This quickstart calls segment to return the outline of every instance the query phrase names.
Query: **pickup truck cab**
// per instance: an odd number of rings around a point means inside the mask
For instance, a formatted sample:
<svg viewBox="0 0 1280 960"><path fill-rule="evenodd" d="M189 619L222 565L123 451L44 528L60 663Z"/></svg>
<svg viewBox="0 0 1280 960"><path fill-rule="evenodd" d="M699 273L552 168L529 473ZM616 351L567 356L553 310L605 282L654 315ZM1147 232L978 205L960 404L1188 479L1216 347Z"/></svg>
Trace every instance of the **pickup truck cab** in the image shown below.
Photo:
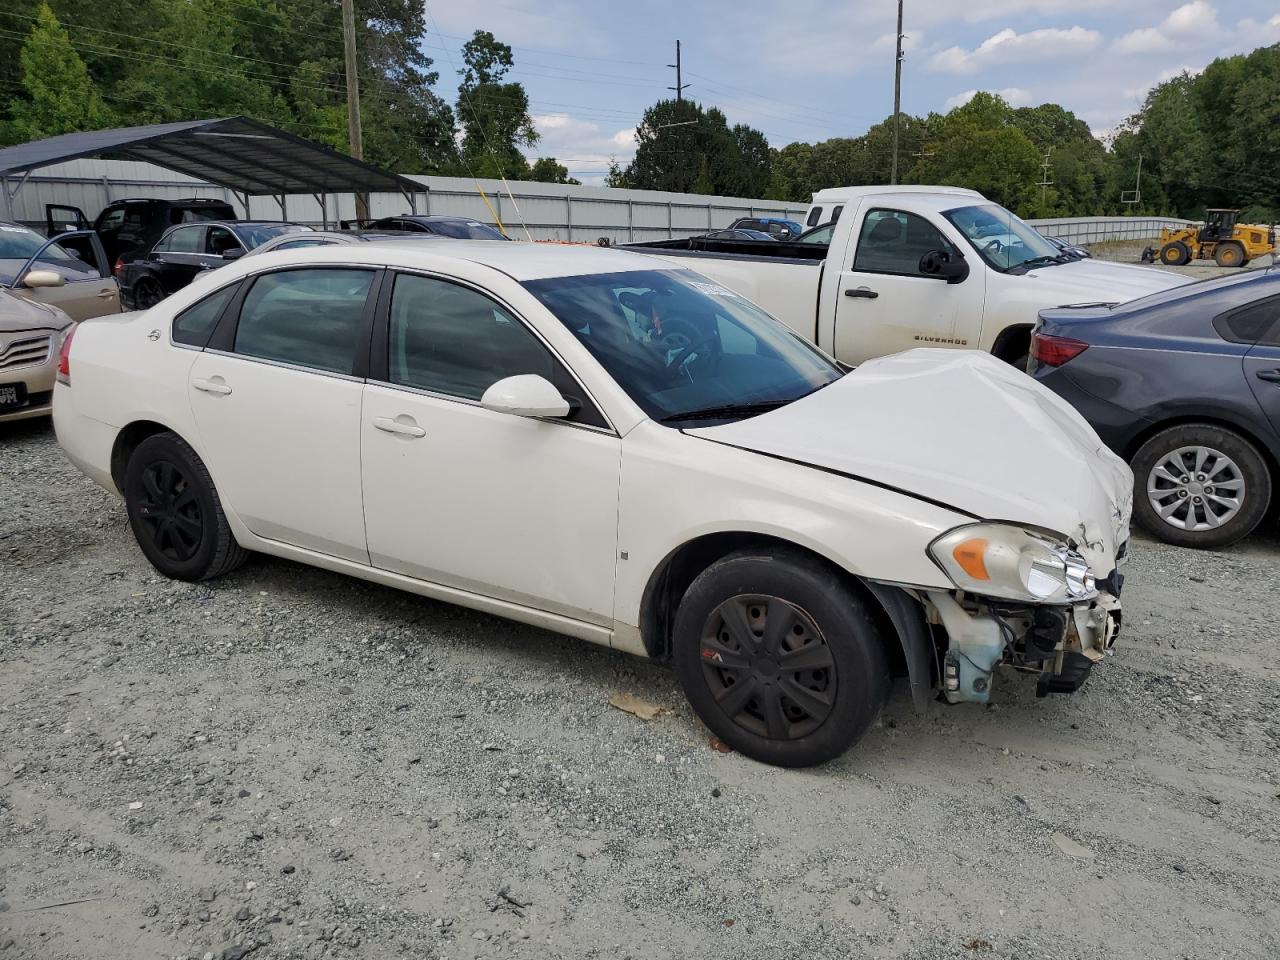
<svg viewBox="0 0 1280 960"><path fill-rule="evenodd" d="M628 249L659 255L678 265L692 268L761 306L839 360L851 364L921 346L981 349L1022 367L1027 363L1031 330L1040 309L1085 302L1122 302L1185 283L1188 278L1146 267L1073 258L1057 248L1011 212L974 191L942 186L865 186L825 190L816 193L805 223L831 226L829 243L672 240L630 245Z"/></svg>

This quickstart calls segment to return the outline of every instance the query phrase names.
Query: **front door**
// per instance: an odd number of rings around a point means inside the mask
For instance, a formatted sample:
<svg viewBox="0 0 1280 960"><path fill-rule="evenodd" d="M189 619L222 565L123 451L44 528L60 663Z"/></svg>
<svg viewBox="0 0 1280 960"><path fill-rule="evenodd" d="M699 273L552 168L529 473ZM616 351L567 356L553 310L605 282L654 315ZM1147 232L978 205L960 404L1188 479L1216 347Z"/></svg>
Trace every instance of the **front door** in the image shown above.
<svg viewBox="0 0 1280 960"><path fill-rule="evenodd" d="M371 269L317 267L276 271L254 278L236 315L225 317L190 371L189 396L205 458L223 500L257 536L367 564L361 496L359 441L364 350L368 335L366 304L378 273Z"/></svg>
<svg viewBox="0 0 1280 960"><path fill-rule="evenodd" d="M186 287L197 274L206 269L211 261L205 249L207 226L200 224L175 227L158 242L151 255L154 273L163 291L166 296Z"/></svg>
<svg viewBox="0 0 1280 960"><path fill-rule="evenodd" d="M835 297L834 354L845 362L854 363L916 347L975 347L979 326L973 319L981 316L985 294L983 270L975 269L961 282L952 284L921 271L921 259L931 252L942 251L955 258L960 252L922 213L883 207L870 207L858 211L853 226L853 244L844 254L838 279L828 283L827 291Z"/></svg>
<svg viewBox="0 0 1280 960"><path fill-rule="evenodd" d="M621 442L584 395L576 412L565 420L527 418L485 409L477 403L489 385L510 375L541 373L568 395L576 393L571 376L536 335L502 306L470 287L433 277L404 273L395 278L383 344L375 341L360 430L368 546L373 566L600 625L610 622L613 600Z"/></svg>
<svg viewBox="0 0 1280 960"><path fill-rule="evenodd" d="M77 321L120 312L119 290L117 282L108 270L100 242L92 231L83 230L61 234L45 243L21 271L12 292L24 298L57 307ZM31 271L52 271L63 279L60 286L28 286L25 279Z"/></svg>

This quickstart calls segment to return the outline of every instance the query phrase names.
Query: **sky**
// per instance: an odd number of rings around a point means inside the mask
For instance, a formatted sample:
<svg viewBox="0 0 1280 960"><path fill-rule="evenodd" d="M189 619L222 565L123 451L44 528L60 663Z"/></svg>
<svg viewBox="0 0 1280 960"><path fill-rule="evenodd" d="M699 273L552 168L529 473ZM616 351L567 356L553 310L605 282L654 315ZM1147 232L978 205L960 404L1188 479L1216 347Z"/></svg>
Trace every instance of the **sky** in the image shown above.
<svg viewBox="0 0 1280 960"><path fill-rule="evenodd" d="M673 94L676 39L681 40L685 95L763 131L773 146L857 135L892 113L896 0L631 0L427 0L427 52L441 76L437 91L454 101L462 44L476 29L486 29L513 48L515 65L508 78L524 84L541 139L529 157L554 156L586 184L600 183L612 158L624 165L634 153L634 130L646 107ZM902 110L915 116L951 109L980 89L999 93L1015 106L1057 101L1103 136L1138 108L1150 87L1183 71L1197 72L1214 59L1280 41L1280 0L1192 0L1162 4L1114 0L905 0Z"/></svg>

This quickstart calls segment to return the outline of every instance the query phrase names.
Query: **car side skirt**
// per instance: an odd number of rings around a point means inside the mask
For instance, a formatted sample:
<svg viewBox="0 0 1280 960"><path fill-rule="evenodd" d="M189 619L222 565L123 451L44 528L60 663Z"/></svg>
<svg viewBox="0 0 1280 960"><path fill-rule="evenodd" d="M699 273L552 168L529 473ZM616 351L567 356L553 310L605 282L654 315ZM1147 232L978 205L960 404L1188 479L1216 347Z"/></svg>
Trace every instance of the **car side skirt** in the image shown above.
<svg viewBox="0 0 1280 960"><path fill-rule="evenodd" d="M248 533L241 524L234 524L239 543L248 549L317 567L530 625L604 646L611 646L613 630L562 615L391 572L277 541L265 539Z"/></svg>

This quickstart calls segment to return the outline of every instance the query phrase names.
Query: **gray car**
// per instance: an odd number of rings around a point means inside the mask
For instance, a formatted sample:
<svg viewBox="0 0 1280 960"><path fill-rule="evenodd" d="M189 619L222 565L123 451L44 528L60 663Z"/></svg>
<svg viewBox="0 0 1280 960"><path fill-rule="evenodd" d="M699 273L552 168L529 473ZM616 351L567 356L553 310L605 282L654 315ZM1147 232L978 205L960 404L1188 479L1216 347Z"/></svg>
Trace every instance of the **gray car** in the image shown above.
<svg viewBox="0 0 1280 960"><path fill-rule="evenodd" d="M249 251L245 256L254 255L281 250L289 250L307 247L348 244L385 240L409 240L438 239L437 235L433 234L390 231L343 231L312 231L304 235L286 235L277 237Z"/></svg>

